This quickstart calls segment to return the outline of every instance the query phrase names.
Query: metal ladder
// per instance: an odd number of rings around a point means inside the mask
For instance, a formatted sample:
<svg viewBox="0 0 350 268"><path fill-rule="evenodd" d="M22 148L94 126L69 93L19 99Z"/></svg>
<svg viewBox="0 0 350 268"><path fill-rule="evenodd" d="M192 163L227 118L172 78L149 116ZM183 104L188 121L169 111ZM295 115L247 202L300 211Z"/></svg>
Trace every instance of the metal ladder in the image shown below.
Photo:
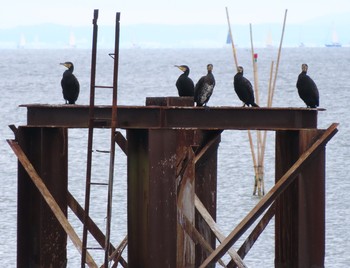
<svg viewBox="0 0 350 268"><path fill-rule="evenodd" d="M104 249L105 253L104 260L104 267L108 267L110 250L110 235L111 223L112 201L114 173L115 151L115 135L117 123L117 95L118 73L119 51L120 18L120 12L116 13L115 42L114 54L108 54L114 59L113 82L113 86L99 86L95 85L96 71L97 37L98 33L98 27L97 23L98 15L98 9L94 10L93 25L92 55L91 62L90 94L89 114L88 131L87 160L85 195L85 200L83 228L81 263L81 268L85 267L87 251L88 229L90 202L90 198L91 186L96 185L104 185L108 186L107 208L106 219L105 248ZM110 140L110 147L109 176L108 183L100 183L92 182L91 178L92 172L92 161L94 129L99 123L100 119L96 118L94 113L95 103L95 88L109 88L113 90L112 111L110 122L111 133Z"/></svg>

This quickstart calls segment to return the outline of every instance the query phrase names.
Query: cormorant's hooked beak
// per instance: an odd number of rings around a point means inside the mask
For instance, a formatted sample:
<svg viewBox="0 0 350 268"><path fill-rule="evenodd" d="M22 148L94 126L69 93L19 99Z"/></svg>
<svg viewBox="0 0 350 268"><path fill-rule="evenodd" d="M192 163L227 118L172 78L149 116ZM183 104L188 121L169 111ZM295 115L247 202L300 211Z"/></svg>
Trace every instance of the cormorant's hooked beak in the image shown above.
<svg viewBox="0 0 350 268"><path fill-rule="evenodd" d="M63 63L60 63L60 65L62 65L69 69L71 66L72 65L66 62Z"/></svg>
<svg viewBox="0 0 350 268"><path fill-rule="evenodd" d="M180 69L181 71L185 72L186 70L186 68L184 66L180 65L181 66L177 65L174 65L174 67L176 67Z"/></svg>

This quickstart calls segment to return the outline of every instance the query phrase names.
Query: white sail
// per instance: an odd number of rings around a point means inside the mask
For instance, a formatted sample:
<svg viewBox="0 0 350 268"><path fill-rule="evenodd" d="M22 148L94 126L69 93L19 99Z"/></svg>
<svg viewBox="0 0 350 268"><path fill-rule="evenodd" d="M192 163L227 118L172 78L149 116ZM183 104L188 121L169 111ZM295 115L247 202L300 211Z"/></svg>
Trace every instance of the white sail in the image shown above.
<svg viewBox="0 0 350 268"><path fill-rule="evenodd" d="M25 34L21 34L20 39L18 44L18 48L25 48L26 44L26 39L24 35Z"/></svg>
<svg viewBox="0 0 350 268"><path fill-rule="evenodd" d="M70 48L76 48L76 41L75 36L73 32L70 32L69 45Z"/></svg>

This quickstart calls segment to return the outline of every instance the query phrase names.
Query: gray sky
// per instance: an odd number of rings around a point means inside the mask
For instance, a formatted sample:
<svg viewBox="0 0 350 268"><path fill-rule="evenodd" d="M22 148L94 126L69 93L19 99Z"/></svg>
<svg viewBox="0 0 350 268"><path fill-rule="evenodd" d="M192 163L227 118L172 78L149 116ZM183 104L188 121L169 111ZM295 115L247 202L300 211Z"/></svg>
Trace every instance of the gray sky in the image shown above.
<svg viewBox="0 0 350 268"><path fill-rule="evenodd" d="M22 25L30 25L42 23L53 23L73 26L90 25L94 8L100 9L99 24L114 25L115 13L120 10L122 24L154 23L167 24L226 24L225 6L229 8L231 24L235 24L283 22L284 12L288 8L288 23L299 23L325 15L333 15L335 19L339 13L350 13L350 0L344 0L231 0L177 0L171 1L159 0L56 0L10 0L1 6L0 13L0 28L7 28Z"/></svg>

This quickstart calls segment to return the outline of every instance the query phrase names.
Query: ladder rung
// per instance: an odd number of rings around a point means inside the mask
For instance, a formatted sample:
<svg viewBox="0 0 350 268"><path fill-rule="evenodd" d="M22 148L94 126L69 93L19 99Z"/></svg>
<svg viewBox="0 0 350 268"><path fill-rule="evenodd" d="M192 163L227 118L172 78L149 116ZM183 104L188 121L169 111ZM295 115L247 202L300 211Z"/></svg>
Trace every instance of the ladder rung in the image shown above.
<svg viewBox="0 0 350 268"><path fill-rule="evenodd" d="M111 152L108 150L100 150L96 149L95 151L99 153L105 153L109 154Z"/></svg>
<svg viewBox="0 0 350 268"><path fill-rule="evenodd" d="M90 185L99 185L106 186L109 184L107 183L102 183L94 182L90 182Z"/></svg>
<svg viewBox="0 0 350 268"><path fill-rule="evenodd" d="M99 86L95 85L95 88L113 88L113 86Z"/></svg>
<svg viewBox="0 0 350 268"><path fill-rule="evenodd" d="M100 247L88 247L85 249L90 250L104 250L104 248Z"/></svg>

